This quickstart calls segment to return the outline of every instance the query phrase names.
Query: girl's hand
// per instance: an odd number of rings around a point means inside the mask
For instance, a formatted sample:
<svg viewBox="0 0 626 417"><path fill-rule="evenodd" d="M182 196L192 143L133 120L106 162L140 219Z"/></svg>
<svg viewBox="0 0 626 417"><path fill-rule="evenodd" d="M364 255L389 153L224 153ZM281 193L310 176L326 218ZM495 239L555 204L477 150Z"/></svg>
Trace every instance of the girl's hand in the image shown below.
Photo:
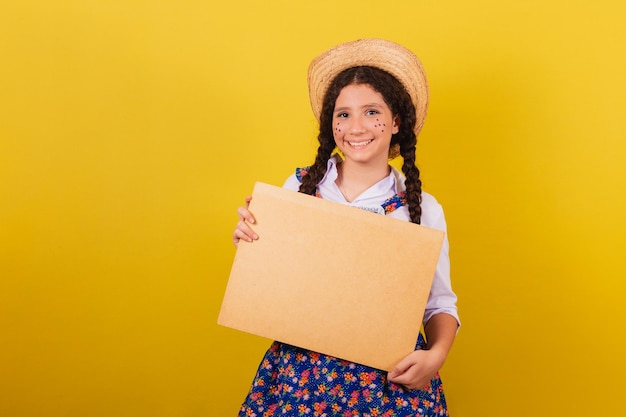
<svg viewBox="0 0 626 417"><path fill-rule="evenodd" d="M232 235L233 239L233 243L237 246L240 240L251 242L258 239L258 235L250 228L248 224L255 224L255 219L248 209L251 200L251 196L247 196L245 200L245 206L240 206L237 210L239 218L239 222L237 223L236 228Z"/></svg>
<svg viewBox="0 0 626 417"><path fill-rule="evenodd" d="M428 348L424 350L416 350L405 357L392 371L388 373L388 380L394 383L403 385L409 389L423 389L436 374L442 366L448 354L458 329L458 322L456 318L451 315L444 313L440 313L432 316L424 328Z"/></svg>
<svg viewBox="0 0 626 417"><path fill-rule="evenodd" d="M397 364L393 371L388 373L388 381L402 385L408 389L422 389L426 387L442 366L445 359L445 355L442 356L437 350L416 350L410 354Z"/></svg>

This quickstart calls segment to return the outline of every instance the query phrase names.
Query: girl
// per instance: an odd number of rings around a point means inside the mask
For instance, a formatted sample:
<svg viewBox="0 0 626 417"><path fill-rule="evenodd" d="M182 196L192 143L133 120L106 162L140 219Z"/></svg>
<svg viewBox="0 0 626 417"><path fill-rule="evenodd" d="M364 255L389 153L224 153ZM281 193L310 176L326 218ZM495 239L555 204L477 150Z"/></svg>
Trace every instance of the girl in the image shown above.
<svg viewBox="0 0 626 417"><path fill-rule="evenodd" d="M400 45L380 39L364 39L335 46L314 59L309 68L309 92L313 111L319 122L319 146L313 166L298 169L284 184L286 188L445 231L446 225L442 208L432 196L422 191L420 173L415 164L416 139L425 119L428 100L427 84L421 64L415 55ZM423 320L424 337L420 334L414 351L406 357L389 373L275 341L261 362L249 393L240 409L240 416L437 416L448 415L443 389L438 373L446 358L459 326L455 295L451 288L449 272L448 243L446 238L441 252ZM246 205L238 208L239 221L233 235L235 246L241 241L250 242L259 238L250 225L256 220L248 208L249 196ZM389 160L397 156L403 157L402 174L389 164Z"/></svg>

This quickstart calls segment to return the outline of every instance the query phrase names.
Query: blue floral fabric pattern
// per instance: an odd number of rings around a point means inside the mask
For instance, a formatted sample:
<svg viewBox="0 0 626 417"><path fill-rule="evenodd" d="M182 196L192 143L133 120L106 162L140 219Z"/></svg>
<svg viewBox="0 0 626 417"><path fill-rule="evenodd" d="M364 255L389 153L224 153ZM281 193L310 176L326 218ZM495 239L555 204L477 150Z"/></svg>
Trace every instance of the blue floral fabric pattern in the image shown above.
<svg viewBox="0 0 626 417"><path fill-rule="evenodd" d="M298 181L302 182L302 178L307 174L310 168L310 166L306 167L298 168L296 168L296 177L298 180Z"/></svg>
<svg viewBox="0 0 626 417"><path fill-rule="evenodd" d="M386 201L382 205L386 215L390 213L406 204L405 193L403 192L399 192L394 196Z"/></svg>
<svg viewBox="0 0 626 417"><path fill-rule="evenodd" d="M424 417L449 416L441 380L437 374L423 390L409 390L387 380L386 372L380 370L278 342L274 342L268 350L259 367L250 391L239 412L239 417L303 416L326 417ZM424 339L420 333L416 348L424 348Z"/></svg>

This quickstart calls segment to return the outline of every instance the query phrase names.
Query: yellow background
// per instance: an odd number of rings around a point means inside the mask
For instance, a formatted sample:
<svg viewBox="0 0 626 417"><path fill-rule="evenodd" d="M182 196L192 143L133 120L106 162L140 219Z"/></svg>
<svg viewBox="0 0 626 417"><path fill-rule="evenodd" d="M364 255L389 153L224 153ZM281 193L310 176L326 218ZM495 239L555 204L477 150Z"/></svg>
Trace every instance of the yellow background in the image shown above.
<svg viewBox="0 0 626 417"><path fill-rule="evenodd" d="M311 57L337 43L362 37L384 37L404 44L421 56L429 77L432 103L418 149L425 187L443 203L449 224L453 275L463 326L442 373L452 416L555 416L620 415L625 368L622 326L626 318L623 300L626 290L626 137L623 118L626 113L626 7L621 0L586 2L531 0L523 2L479 1L292 1L2 0L0 14L0 416L233 416L270 341L215 325L234 252L230 236L236 221L236 208L258 180L278 185L298 166L312 163L316 129L307 98L306 69Z"/></svg>

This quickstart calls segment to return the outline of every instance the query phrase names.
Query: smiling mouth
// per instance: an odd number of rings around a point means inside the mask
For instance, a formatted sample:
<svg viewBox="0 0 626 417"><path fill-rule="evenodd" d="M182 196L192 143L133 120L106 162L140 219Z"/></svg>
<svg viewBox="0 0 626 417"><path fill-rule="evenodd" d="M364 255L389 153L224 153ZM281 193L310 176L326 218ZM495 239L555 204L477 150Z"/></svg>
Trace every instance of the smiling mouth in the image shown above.
<svg viewBox="0 0 626 417"><path fill-rule="evenodd" d="M369 139L371 140L361 141L359 142L347 141L348 144L353 147L363 147L367 145L373 141L373 139Z"/></svg>

